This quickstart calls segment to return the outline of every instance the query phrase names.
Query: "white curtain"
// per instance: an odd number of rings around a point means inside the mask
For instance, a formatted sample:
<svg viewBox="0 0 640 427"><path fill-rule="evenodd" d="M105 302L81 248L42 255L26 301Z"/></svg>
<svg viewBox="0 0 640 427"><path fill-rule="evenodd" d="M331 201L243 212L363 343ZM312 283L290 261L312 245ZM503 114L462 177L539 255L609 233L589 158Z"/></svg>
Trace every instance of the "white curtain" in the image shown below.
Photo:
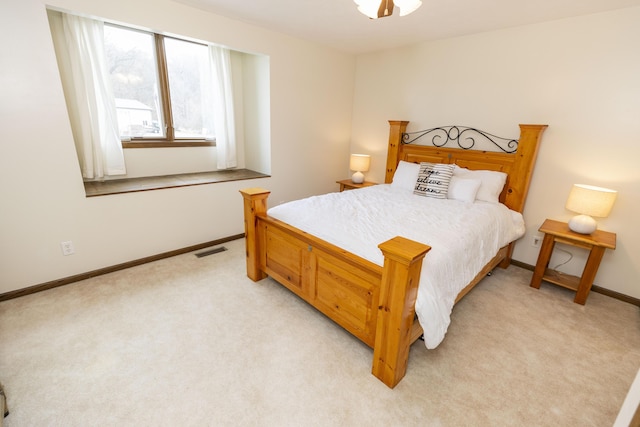
<svg viewBox="0 0 640 427"><path fill-rule="evenodd" d="M232 74L230 56L229 50L216 46L209 46L209 56L211 68L212 82L212 89L211 94L213 95L214 125L216 141L217 159L217 168L222 170L237 167L236 142L232 79Z"/></svg>
<svg viewBox="0 0 640 427"><path fill-rule="evenodd" d="M83 177L87 179L102 179L107 176L126 174L124 156L118 129L115 102L105 61L103 22L62 13L50 13L52 33L60 66L62 80L78 156Z"/></svg>

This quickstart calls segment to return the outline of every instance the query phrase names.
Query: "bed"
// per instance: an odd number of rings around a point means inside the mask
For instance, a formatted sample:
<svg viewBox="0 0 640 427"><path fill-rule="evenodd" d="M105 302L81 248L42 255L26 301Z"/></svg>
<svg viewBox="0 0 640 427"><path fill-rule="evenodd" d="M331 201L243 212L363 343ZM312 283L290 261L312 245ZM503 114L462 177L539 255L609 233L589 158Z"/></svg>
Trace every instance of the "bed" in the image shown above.
<svg viewBox="0 0 640 427"><path fill-rule="evenodd" d="M336 203L357 203L353 209L380 210L388 219L377 228L358 232L377 242L359 245L332 235L322 221L304 221L305 214L298 219L280 208L267 209L268 189L254 188L241 190L244 202L247 276L256 282L270 276L330 318L373 349L372 373L389 387L394 388L406 374L410 345L423 335L432 337L431 347L436 346L444 335L442 331L431 333L430 304L423 304L420 297L424 293L431 273L435 277L441 261L431 264L433 259L447 260L442 235L433 249L428 235L416 238L417 233L404 230L393 236L392 216L402 214L377 208L383 204L363 206L369 200L390 200L396 207L411 197L425 203L441 197L423 197L395 194L406 180L407 171L414 173L418 164L431 164L456 173L463 181L473 174L484 173L504 176L504 183L495 194L497 207L517 222L517 214L523 210L541 139L546 125L520 125L519 139L501 138L483 131L460 126L448 126L407 133L408 121L390 121L389 137L384 185L328 195L292 203L316 210L326 204L326 199L337 199ZM447 291L451 307L465 295L497 265L505 268L509 265L515 239L525 231L522 230L491 248L483 261L466 274L465 280ZM472 244L472 238L456 235L451 240ZM352 222L341 231L338 226L338 235L346 235L349 228L360 226ZM488 209L489 202L464 203ZM420 211L434 211L433 205L421 205ZM456 224L440 228L457 228ZM453 202L438 200L442 205ZM446 306L442 311L448 315Z"/></svg>

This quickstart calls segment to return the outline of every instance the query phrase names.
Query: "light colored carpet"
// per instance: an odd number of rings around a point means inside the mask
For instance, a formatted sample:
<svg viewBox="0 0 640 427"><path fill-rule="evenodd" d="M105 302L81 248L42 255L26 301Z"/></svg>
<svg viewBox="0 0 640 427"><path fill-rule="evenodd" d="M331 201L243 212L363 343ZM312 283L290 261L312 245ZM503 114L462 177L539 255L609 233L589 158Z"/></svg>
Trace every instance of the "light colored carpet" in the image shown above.
<svg viewBox="0 0 640 427"><path fill-rule="evenodd" d="M573 303L573 293L546 283L538 291L527 286L532 272L513 266L506 270L497 269L453 309L452 324L442 345L428 352L420 341L412 347L407 377L392 391L371 375L371 350L269 278L255 284L244 276L244 240L224 244L230 250L202 258L187 254L0 303L0 380L4 384L11 413L5 420L5 426L196 426L336 426L341 425L394 426L611 426L640 365L640 319L638 307L592 292L585 307Z"/></svg>

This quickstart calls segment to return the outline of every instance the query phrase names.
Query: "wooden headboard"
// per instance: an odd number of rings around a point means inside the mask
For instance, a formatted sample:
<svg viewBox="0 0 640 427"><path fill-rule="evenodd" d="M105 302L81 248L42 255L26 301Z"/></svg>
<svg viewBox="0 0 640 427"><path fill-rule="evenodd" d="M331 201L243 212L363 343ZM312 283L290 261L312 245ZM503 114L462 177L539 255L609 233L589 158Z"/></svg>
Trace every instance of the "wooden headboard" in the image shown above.
<svg viewBox="0 0 640 427"><path fill-rule="evenodd" d="M454 126L441 127L418 132L406 133L408 121L389 121L390 127L385 179L385 183L391 183L398 164L400 160L416 163L425 162L455 164L462 167L474 170L493 170L507 173L507 180L499 200L514 211L523 211L542 135L547 125L520 124L520 136L518 140L496 137L485 132L470 128ZM476 137L488 137L490 142L502 148L500 152L474 149ZM433 145L420 145L414 142L425 135ZM450 141L457 141L458 148L444 147ZM504 141L503 147L496 143L494 139ZM472 136L461 135L468 132Z"/></svg>

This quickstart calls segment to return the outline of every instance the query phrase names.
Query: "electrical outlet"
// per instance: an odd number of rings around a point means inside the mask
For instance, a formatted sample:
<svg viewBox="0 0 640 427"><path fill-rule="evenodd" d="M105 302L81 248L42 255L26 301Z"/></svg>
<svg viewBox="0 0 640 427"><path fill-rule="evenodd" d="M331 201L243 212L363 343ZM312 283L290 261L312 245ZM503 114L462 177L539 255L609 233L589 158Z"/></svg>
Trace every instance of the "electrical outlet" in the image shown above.
<svg viewBox="0 0 640 427"><path fill-rule="evenodd" d="M542 241L542 237L538 236L533 236L531 240L531 245L534 247L540 247L541 241Z"/></svg>
<svg viewBox="0 0 640 427"><path fill-rule="evenodd" d="M74 249L73 242L71 241L65 241L60 243L63 255L66 256L74 254L75 250Z"/></svg>

